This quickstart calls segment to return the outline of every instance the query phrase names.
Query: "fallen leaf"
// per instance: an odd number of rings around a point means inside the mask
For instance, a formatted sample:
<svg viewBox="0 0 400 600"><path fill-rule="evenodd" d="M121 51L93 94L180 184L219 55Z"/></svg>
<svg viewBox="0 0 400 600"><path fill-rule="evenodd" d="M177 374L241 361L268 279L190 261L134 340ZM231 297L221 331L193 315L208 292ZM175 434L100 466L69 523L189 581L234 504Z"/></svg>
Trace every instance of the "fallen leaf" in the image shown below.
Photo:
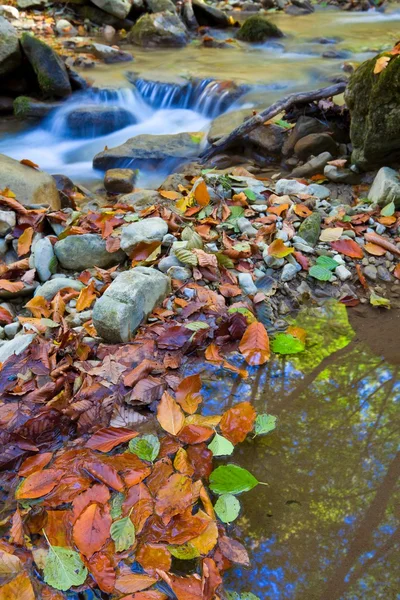
<svg viewBox="0 0 400 600"><path fill-rule="evenodd" d="M0 576L7 576L18 573L22 569L22 565L21 561L18 556L5 551L0 548Z"/></svg>
<svg viewBox="0 0 400 600"><path fill-rule="evenodd" d="M76 521L73 527L73 538L74 542L81 553L90 559L93 554L101 549L110 536L110 528L112 521L109 511L97 504L92 503L83 511Z"/></svg>
<svg viewBox="0 0 400 600"><path fill-rule="evenodd" d="M47 453L38 454L34 456L28 457L22 464L17 474L21 477L27 477L35 472L41 471L51 460L53 456L53 452L45 452Z"/></svg>
<svg viewBox="0 0 400 600"><path fill-rule="evenodd" d="M306 205L302 204L295 204L294 207L294 211L296 214L297 215L303 218L307 217L312 214L312 212Z"/></svg>
<svg viewBox="0 0 400 600"><path fill-rule="evenodd" d="M194 196L197 203L199 205L203 207L207 206L210 202L210 196L208 191L207 186L204 180L201 180L196 186L194 190Z"/></svg>
<svg viewBox="0 0 400 600"><path fill-rule="evenodd" d="M282 239L278 238L271 243L268 248L268 255L278 258L283 258L294 252L294 247L289 247L285 245Z"/></svg>
<svg viewBox="0 0 400 600"><path fill-rule="evenodd" d="M252 366L258 366L263 364L269 360L270 354L269 341L268 334L263 324L259 322L255 322L248 326L239 345L239 349L248 364Z"/></svg>
<svg viewBox="0 0 400 600"><path fill-rule="evenodd" d="M332 228L327 228L322 230L319 239L324 242L331 242L339 240L343 232L343 228L341 227L336 227Z"/></svg>
<svg viewBox="0 0 400 600"><path fill-rule="evenodd" d="M34 232L34 229L31 227L26 228L18 239L18 248L17 250L18 256L22 256L28 253L30 249Z"/></svg>
<svg viewBox="0 0 400 600"><path fill-rule="evenodd" d="M120 444L125 443L138 435L138 433L127 428L109 427L98 430L84 445L88 448L108 453L115 447Z"/></svg>
<svg viewBox="0 0 400 600"><path fill-rule="evenodd" d="M386 254L386 250L380 246L371 242L367 242L364 246L364 249L370 254L374 256L382 256Z"/></svg>
<svg viewBox="0 0 400 600"><path fill-rule="evenodd" d="M108 556L104 553L98 552L91 557L87 564L88 569L97 584L102 591L109 594L113 592L115 586L116 576L115 570Z"/></svg>
<svg viewBox="0 0 400 600"><path fill-rule="evenodd" d="M96 299L96 291L95 282L92 280L89 285L84 288L80 291L79 296L77 300L76 307L77 312L80 312L90 307Z"/></svg>
<svg viewBox="0 0 400 600"><path fill-rule="evenodd" d="M256 413L252 405L247 401L238 404L226 411L223 415L220 424L222 435L235 445L244 440L249 432L252 431L256 417Z"/></svg>
<svg viewBox="0 0 400 600"><path fill-rule="evenodd" d="M20 281L12 282L8 280L2 279L0 279L0 289L2 289L8 291L12 293L16 293L24 289L24 283Z"/></svg>
<svg viewBox="0 0 400 600"><path fill-rule="evenodd" d="M18 488L15 495L16 499L30 499L39 498L50 492L59 482L64 474L63 470L47 469L32 474L27 477Z"/></svg>
<svg viewBox="0 0 400 600"><path fill-rule="evenodd" d="M331 243L331 247L338 252L352 258L362 259L364 255L362 249L354 240L350 239L342 239Z"/></svg>
<svg viewBox="0 0 400 600"><path fill-rule="evenodd" d="M20 160L20 163L26 166L28 166L32 168L37 169L39 168L39 165L38 165L32 161L28 159L24 159Z"/></svg>
<svg viewBox="0 0 400 600"><path fill-rule="evenodd" d="M9 582L1 586L0 591L0 600L35 600L35 595L32 584L29 577L28 577L27 573L24 572L19 575Z"/></svg>
<svg viewBox="0 0 400 600"><path fill-rule="evenodd" d="M163 429L172 435L176 435L180 432L184 425L185 419L184 413L171 395L166 392L165 391L158 406L157 413L157 419Z"/></svg>
<svg viewBox="0 0 400 600"><path fill-rule="evenodd" d="M153 574L155 573L157 568L166 572L170 570L171 566L171 555L166 546L157 544L145 544L140 547L135 557L136 559L146 572Z"/></svg>
<svg viewBox="0 0 400 600"><path fill-rule="evenodd" d="M194 414L197 410L199 405L202 401L202 397L199 393L202 385L200 377L198 374L190 376L183 379L176 390L176 401L183 409L183 410L189 414Z"/></svg>
<svg viewBox="0 0 400 600"><path fill-rule="evenodd" d="M127 573L118 576L115 585L115 589L122 593L133 593L144 590L148 588L158 581L157 579L144 574L131 573Z"/></svg>
<svg viewBox="0 0 400 600"><path fill-rule="evenodd" d="M373 73L378 74L382 72L387 66L390 60L391 60L391 56L383 56L379 58L376 61Z"/></svg>

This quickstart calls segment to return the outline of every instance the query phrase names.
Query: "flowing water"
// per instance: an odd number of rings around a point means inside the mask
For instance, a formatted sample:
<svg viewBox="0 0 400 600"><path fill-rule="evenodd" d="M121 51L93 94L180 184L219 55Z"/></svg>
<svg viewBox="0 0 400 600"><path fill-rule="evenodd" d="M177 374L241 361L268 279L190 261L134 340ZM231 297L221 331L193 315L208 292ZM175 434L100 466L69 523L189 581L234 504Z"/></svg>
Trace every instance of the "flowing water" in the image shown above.
<svg viewBox="0 0 400 600"><path fill-rule="evenodd" d="M108 66L102 65L85 72L102 91L76 94L38 126L14 134L12 122L3 123L0 135L0 151L19 159L30 158L50 173L63 173L78 182L101 179L101 174L92 169L92 157L106 146L111 147L123 143L129 138L143 133L164 134L183 132L207 131L212 119L225 111L247 106L266 106L284 94L326 85L333 77L343 75L341 68L344 59L322 58L323 53L332 50L344 52L348 62L360 62L384 46L390 47L397 41L400 18L400 10L395 8L385 15L376 12L351 14L323 9L311 15L299 17L276 14L271 17L287 36L275 42L253 46L233 44L231 48L202 48L196 42L183 49L145 50L133 47L134 62ZM68 115L75 107L89 104L120 106L129 111L135 123L108 135L78 137L67 126ZM233 99L225 92L221 93L212 80L231 80L247 87L240 98ZM161 165L157 172L143 170L139 187L160 184L170 168L170 164ZM141 79L134 88L124 75L128 69ZM214 37L224 39L233 32L217 32ZM197 82L188 85L187 78L194 77Z"/></svg>

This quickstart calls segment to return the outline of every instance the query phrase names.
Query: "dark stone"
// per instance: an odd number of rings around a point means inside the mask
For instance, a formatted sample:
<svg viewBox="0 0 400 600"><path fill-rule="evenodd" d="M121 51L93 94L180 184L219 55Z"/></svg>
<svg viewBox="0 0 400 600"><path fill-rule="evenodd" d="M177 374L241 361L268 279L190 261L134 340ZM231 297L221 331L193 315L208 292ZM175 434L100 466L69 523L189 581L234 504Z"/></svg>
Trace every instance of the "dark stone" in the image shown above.
<svg viewBox="0 0 400 600"><path fill-rule="evenodd" d="M104 186L107 192L114 194L127 194L131 193L134 189L134 184L139 171L136 170L119 168L107 170L104 177Z"/></svg>
<svg viewBox="0 0 400 600"><path fill-rule="evenodd" d="M295 144L294 151L296 156L302 160L307 160L312 155L316 156L324 152L328 152L334 157L337 153L337 144L328 133L313 133L302 138Z"/></svg>
<svg viewBox="0 0 400 600"><path fill-rule="evenodd" d="M221 28L226 28L231 26L231 24L228 15L224 12L199 0L192 0L192 3L194 14L200 26L201 25L206 25L213 26Z"/></svg>
<svg viewBox="0 0 400 600"><path fill-rule="evenodd" d="M261 43L270 38L279 38L284 36L280 29L263 16L257 15L251 16L245 21L236 35L237 39L247 42Z"/></svg>
<svg viewBox="0 0 400 600"><path fill-rule="evenodd" d="M125 109L117 106L97 105L89 105L74 109L67 117L67 124L74 136L79 137L94 137L113 132L133 124L136 122L135 118L132 113Z"/></svg>
<svg viewBox="0 0 400 600"><path fill-rule="evenodd" d="M289 156L293 153L296 143L302 138L310 134L324 132L328 131L329 127L324 123L313 117L301 116L297 121L296 125L291 131L283 146L282 152L284 156Z"/></svg>
<svg viewBox="0 0 400 600"><path fill-rule="evenodd" d="M15 117L22 120L27 119L34 119L39 120L47 117L53 110L58 109L61 104L60 102L45 102L25 96L18 96L13 103L13 109Z"/></svg>

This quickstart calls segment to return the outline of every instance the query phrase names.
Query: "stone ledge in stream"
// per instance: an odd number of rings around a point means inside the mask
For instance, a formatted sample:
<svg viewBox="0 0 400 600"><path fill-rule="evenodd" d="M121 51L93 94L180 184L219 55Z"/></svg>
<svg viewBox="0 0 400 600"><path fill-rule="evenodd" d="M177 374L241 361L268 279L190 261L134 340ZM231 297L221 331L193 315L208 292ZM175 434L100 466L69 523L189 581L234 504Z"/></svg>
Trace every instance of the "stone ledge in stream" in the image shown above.
<svg viewBox="0 0 400 600"><path fill-rule="evenodd" d="M186 133L159 135L143 134L129 139L122 145L104 150L96 155L93 160L93 167L96 169L105 170L117 167L127 167L132 166L133 161L142 161L144 160L157 161L169 159L185 159L195 157L199 155L201 150L201 143L204 135L202 132Z"/></svg>

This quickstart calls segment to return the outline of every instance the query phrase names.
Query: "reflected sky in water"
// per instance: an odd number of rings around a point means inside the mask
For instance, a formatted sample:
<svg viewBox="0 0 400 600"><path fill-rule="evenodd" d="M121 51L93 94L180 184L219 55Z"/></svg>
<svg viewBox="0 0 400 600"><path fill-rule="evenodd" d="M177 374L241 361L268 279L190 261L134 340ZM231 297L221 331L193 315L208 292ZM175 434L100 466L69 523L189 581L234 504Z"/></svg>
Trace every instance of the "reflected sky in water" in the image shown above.
<svg viewBox="0 0 400 600"><path fill-rule="evenodd" d="M242 517L227 529L250 549L251 569L235 568L227 574L227 589L240 592L251 591L263 600L400 600L399 558L400 554L399 497L400 454L398 450L400 422L399 410L400 390L398 367L389 363L358 341L347 320L346 310L342 305L329 304L324 307L301 311L295 322L308 331L307 351L296 356L283 358L272 357L266 368L253 369L247 381L222 370L202 372L207 397L205 413L220 413L236 403L250 398L259 412L268 412L278 416L278 426L275 432L263 437L248 440L237 447L231 461L249 469L259 480L269 483L239 497L243 506Z"/></svg>

